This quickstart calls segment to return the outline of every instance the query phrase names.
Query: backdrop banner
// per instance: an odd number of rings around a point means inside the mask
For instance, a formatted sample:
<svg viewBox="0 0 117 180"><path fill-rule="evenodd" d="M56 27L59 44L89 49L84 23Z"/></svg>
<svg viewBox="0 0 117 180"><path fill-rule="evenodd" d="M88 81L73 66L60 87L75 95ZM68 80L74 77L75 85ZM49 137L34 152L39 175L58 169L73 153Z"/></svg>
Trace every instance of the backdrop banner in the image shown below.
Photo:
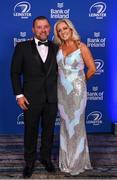
<svg viewBox="0 0 117 180"><path fill-rule="evenodd" d="M109 89L109 81L108 77L110 76L109 65L111 60L109 54L109 46L108 46L110 37L109 36L110 26L109 22L111 21L109 12L113 11L109 1L100 1L92 0L88 1L84 0L63 0L44 0L40 1L36 0L32 1L31 0L23 1L13 0L15 1L4 0L1 4L1 16L0 41L0 134L22 134L24 121L23 120L23 114L21 110L18 106L12 91L10 76L10 68L12 56L14 49L15 45L19 42L27 40L33 37L32 30L32 23L34 18L41 15L46 16L50 21L52 27L51 29L50 40L54 39L53 38L53 27L55 22L59 19L65 18L69 18L73 23L76 29L80 35L83 42L87 44L91 51L94 58L96 64L97 70L94 76L87 83L87 95L88 99L86 111L86 127L88 133L108 133L112 132L112 120L110 115L109 106L109 101L108 99L110 95ZM59 132L60 119L58 113L56 121L55 133Z"/></svg>

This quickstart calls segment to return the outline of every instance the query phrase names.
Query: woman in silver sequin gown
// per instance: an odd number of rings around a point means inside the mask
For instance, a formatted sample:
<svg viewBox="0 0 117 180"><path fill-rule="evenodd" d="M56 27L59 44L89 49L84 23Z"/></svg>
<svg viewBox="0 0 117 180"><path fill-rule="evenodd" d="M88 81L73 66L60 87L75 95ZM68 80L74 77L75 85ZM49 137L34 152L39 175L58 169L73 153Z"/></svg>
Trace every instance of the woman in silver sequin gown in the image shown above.
<svg viewBox="0 0 117 180"><path fill-rule="evenodd" d="M92 57L90 51L85 44L81 42L79 36L70 20L66 19L62 19L64 20L60 20L55 24L54 29L55 42L59 45L59 49L57 54L58 72L58 106L60 114L60 140L59 163L59 167L62 172L66 172L72 175L77 175L82 172L86 169L93 169L90 162L88 146L85 125L85 110L87 98L86 80L90 78L94 74L96 70L94 62ZM85 75L84 71L84 67L85 63L88 69L86 75Z"/></svg>

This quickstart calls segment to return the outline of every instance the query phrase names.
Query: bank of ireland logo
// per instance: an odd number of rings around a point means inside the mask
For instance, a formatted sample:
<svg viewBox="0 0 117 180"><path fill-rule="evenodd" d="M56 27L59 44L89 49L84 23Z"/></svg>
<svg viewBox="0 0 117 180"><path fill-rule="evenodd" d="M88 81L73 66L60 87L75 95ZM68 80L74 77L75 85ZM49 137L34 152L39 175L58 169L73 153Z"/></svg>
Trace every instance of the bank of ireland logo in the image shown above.
<svg viewBox="0 0 117 180"><path fill-rule="evenodd" d="M65 9L64 6L64 2L59 2L56 4L56 8L51 8L50 11L50 18L53 19L58 19L69 18L70 13L70 9Z"/></svg>
<svg viewBox="0 0 117 180"><path fill-rule="evenodd" d="M24 1L17 3L14 7L14 11L13 15L17 17L22 17L20 18L26 19L30 17L31 15L31 11L30 13L31 8L31 4L30 3L26 1Z"/></svg>
<svg viewBox="0 0 117 180"><path fill-rule="evenodd" d="M96 73L94 74L99 75L104 72L104 68L103 70L104 65L104 61L100 59L95 59L94 62L95 60L96 69Z"/></svg>
<svg viewBox="0 0 117 180"><path fill-rule="evenodd" d="M93 101L103 101L104 97L104 91L99 91L99 87L97 86L93 86L91 90L89 91L87 91L87 96L88 100Z"/></svg>
<svg viewBox="0 0 117 180"><path fill-rule="evenodd" d="M95 111L91 112L89 115L88 113L87 120L87 124L99 125L102 124L102 113L99 111Z"/></svg>
<svg viewBox="0 0 117 180"><path fill-rule="evenodd" d="M93 86L92 89L94 92L98 91L99 87L98 89L98 86Z"/></svg>
<svg viewBox="0 0 117 180"><path fill-rule="evenodd" d="M24 38L25 36L26 38L26 32L20 32L20 36Z"/></svg>
<svg viewBox="0 0 117 180"><path fill-rule="evenodd" d="M95 3L90 7L89 12L89 17L95 17L97 19L104 19L102 18L106 17L106 12L105 14L106 8L106 3L102 2L97 2Z"/></svg>
<svg viewBox="0 0 117 180"><path fill-rule="evenodd" d="M61 3L57 3L57 7L59 8L63 8L64 7L64 3L62 1Z"/></svg>
<svg viewBox="0 0 117 180"><path fill-rule="evenodd" d="M18 115L17 118L17 125L24 125L24 114L22 113Z"/></svg>
<svg viewBox="0 0 117 180"><path fill-rule="evenodd" d="M17 43L21 42L32 39L30 38L26 38L26 34L27 36L26 32L20 32L19 35L21 36L17 37L14 37L13 39L14 43L14 47L15 47Z"/></svg>

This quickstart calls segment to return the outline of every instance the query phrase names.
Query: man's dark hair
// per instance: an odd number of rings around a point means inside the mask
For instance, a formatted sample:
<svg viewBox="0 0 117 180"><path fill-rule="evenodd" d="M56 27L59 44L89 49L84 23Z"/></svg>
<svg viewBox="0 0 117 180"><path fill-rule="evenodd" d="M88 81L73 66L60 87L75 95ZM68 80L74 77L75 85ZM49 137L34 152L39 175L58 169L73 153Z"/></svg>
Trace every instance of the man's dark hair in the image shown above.
<svg viewBox="0 0 117 180"><path fill-rule="evenodd" d="M49 20L44 16L40 16L36 17L33 21L33 28L35 25L35 21L38 20L47 20L49 24L50 24Z"/></svg>

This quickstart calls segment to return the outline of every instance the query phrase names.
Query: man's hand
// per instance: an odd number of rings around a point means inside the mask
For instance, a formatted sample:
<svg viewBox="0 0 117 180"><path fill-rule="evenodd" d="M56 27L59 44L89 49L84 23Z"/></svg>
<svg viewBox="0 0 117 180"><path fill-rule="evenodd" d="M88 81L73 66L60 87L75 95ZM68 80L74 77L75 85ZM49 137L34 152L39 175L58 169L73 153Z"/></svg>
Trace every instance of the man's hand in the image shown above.
<svg viewBox="0 0 117 180"><path fill-rule="evenodd" d="M18 98L17 97L17 102L19 106L22 110L28 110L28 107L26 107L30 104L29 103L25 96L22 97Z"/></svg>

